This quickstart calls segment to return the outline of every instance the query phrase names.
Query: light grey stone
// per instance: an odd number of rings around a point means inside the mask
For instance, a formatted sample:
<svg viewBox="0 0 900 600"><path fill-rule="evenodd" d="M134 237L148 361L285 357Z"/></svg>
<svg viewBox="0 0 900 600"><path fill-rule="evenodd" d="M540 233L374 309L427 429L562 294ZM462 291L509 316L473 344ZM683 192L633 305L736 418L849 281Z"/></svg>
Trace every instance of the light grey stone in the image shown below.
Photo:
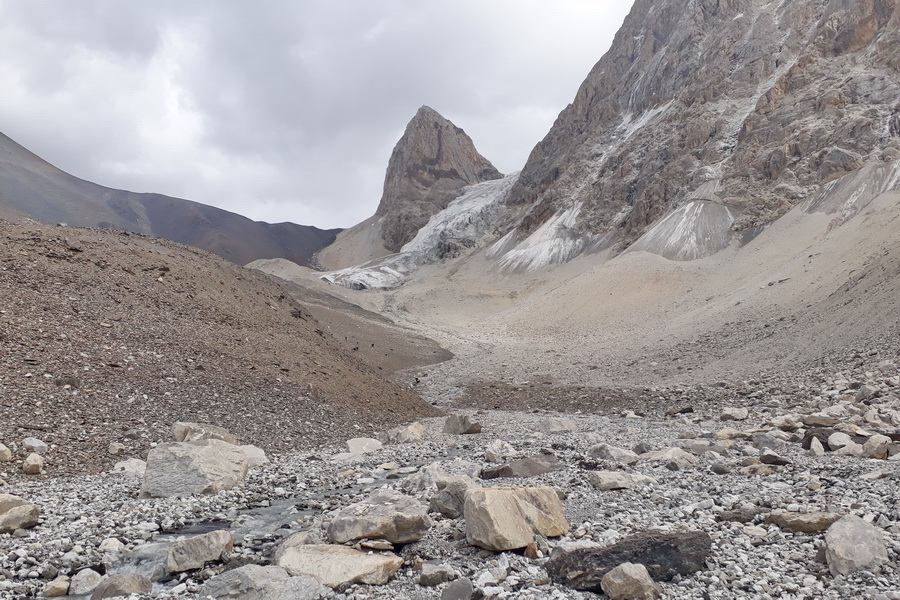
<svg viewBox="0 0 900 600"><path fill-rule="evenodd" d="M275 566L263 566L252 564L227 571L208 580L200 590L200 598L210 597L214 600L283 600L282 593L289 576L285 569Z"/></svg>
<svg viewBox="0 0 900 600"><path fill-rule="evenodd" d="M149 454L141 493L142 497L164 497L211 493L243 485L248 471L248 462L245 454L238 446L216 439L204 439L199 441L163 443L151 450Z"/></svg>
<svg viewBox="0 0 900 600"><path fill-rule="evenodd" d="M615 567L603 576L601 583L602 591L612 600L655 600L660 597L660 588L652 579L644 565L627 562Z"/></svg>
<svg viewBox="0 0 900 600"><path fill-rule="evenodd" d="M403 560L392 553L369 553L361 552L345 546L323 545L294 545L287 547L280 547L274 557L275 564L283 568L293 576L304 575L313 577L321 583L332 588L336 588L351 583L362 583L374 585L385 584L402 565Z"/></svg>
<svg viewBox="0 0 900 600"><path fill-rule="evenodd" d="M346 507L334 516L327 530L328 540L333 543L343 543L363 539L384 539L396 544L403 544L420 540L432 524L425 505L411 497L389 489L375 491L369 498Z"/></svg>
<svg viewBox="0 0 900 600"><path fill-rule="evenodd" d="M502 551L523 548L534 542L536 534L546 537L557 537L567 532L569 528L562 503L556 491L550 486L534 487L501 487L472 489L467 492L464 507L466 537L469 543L493 551Z"/></svg>
<svg viewBox="0 0 900 600"><path fill-rule="evenodd" d="M176 541L169 550L166 560L166 570L171 573L177 573L200 568L207 562L216 561L220 559L223 553L232 551L234 542L231 532L226 530L216 530L207 533Z"/></svg>
<svg viewBox="0 0 900 600"><path fill-rule="evenodd" d="M889 560L883 534L879 528L854 515L846 515L829 527L825 535L827 565L834 576L850 574L860 570L866 570L876 572Z"/></svg>
<svg viewBox="0 0 900 600"><path fill-rule="evenodd" d="M225 428L209 424L189 422L177 422L172 426L171 433L173 441L178 442L189 442L210 439L220 440L235 445L239 444L238 438Z"/></svg>
<svg viewBox="0 0 900 600"><path fill-rule="evenodd" d="M36 505L28 502L24 499L20 497L8 494L0 494L0 533L12 533L18 529L26 529L34 527L39 522L40 510Z"/></svg>

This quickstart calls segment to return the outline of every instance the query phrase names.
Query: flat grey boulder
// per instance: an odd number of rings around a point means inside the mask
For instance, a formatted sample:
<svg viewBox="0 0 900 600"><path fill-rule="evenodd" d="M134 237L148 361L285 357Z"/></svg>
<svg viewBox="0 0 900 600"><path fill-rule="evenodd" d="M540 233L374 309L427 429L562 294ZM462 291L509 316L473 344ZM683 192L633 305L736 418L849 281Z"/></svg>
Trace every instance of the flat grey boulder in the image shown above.
<svg viewBox="0 0 900 600"><path fill-rule="evenodd" d="M648 452L639 455L638 460L642 462L658 462L671 463L675 465L680 469L686 469L697 465L698 461L696 457L680 448L675 447L667 449Z"/></svg>
<svg viewBox="0 0 900 600"><path fill-rule="evenodd" d="M481 471L481 479L509 478L520 478L537 476L553 471L565 469L566 465L558 460L556 456L551 454L540 454L535 456L514 460L499 466L486 468Z"/></svg>
<svg viewBox="0 0 900 600"><path fill-rule="evenodd" d="M429 512L437 512L451 519L459 518L463 513L466 493L470 490L481 486L476 481L466 475L457 475L438 481L437 486L438 490L430 499Z"/></svg>
<svg viewBox="0 0 900 600"><path fill-rule="evenodd" d="M500 487L472 489L466 492L464 507L465 528L467 540L470 544L494 551L512 550L526 547L535 541L535 536L556 537L565 534L569 529L563 506L555 490L548 486L534 487Z"/></svg>
<svg viewBox="0 0 900 600"><path fill-rule="evenodd" d="M850 574L862 570L877 572L888 560L888 556L883 534L879 528L854 515L846 515L829 527L825 534L826 552L826 558L829 569L834 576Z"/></svg>
<svg viewBox="0 0 900 600"><path fill-rule="evenodd" d="M217 439L231 444L238 445L240 440L225 428L209 424L189 422L177 422L172 426L171 433L173 441L178 442L184 442L197 441L207 439Z"/></svg>
<svg viewBox="0 0 900 600"><path fill-rule="evenodd" d="M636 462L639 455L633 451L609 445L610 444L600 443L588 449L588 455L595 458L599 458L613 462L626 464Z"/></svg>
<svg viewBox="0 0 900 600"><path fill-rule="evenodd" d="M284 569L276 566L263 566L251 564L239 568L227 571L208 580L200 590L200 598L209 598L216 600L282 600L282 592L285 585L290 576Z"/></svg>
<svg viewBox="0 0 900 600"><path fill-rule="evenodd" d="M40 514L40 509L34 504L28 502L20 497L8 494L0 494L0 533L12 533L18 529L27 529L36 526L39 520Z"/></svg>
<svg viewBox="0 0 900 600"><path fill-rule="evenodd" d="M243 485L248 471L248 463L246 455L238 446L216 439L205 439L200 441L163 443L150 451L147 458L146 470L141 491L141 497L165 497L212 493Z"/></svg>
<svg viewBox="0 0 900 600"><path fill-rule="evenodd" d="M166 560L166 570L170 573L177 573L200 568L207 562L219 560L224 553L232 550L234 542L231 532L226 530L217 530L204 534L176 541L169 550Z"/></svg>
<svg viewBox="0 0 900 600"><path fill-rule="evenodd" d="M588 478L591 484L596 488L602 491L616 490L621 489L634 489L657 483L657 480L651 477L636 473L628 473L621 471L598 471L589 473Z"/></svg>
<svg viewBox="0 0 900 600"><path fill-rule="evenodd" d="M305 575L314 578L324 585L334 588L352 583L379 585L387 583L391 576L399 570L403 563L402 559L392 553L369 553L361 552L345 546L325 545L292 545L287 547L281 546L275 555L274 562L293 576Z"/></svg>
<svg viewBox="0 0 900 600"><path fill-rule="evenodd" d="M680 574L684 575L701 570L711 549L712 541L709 535L702 531L681 533L641 533L624 539L612 545L598 548L581 548L568 551L554 552L546 566L549 575L554 582L578 590L598 592L602 590L602 580L607 573L619 565L627 562L644 564L653 580L667 581Z"/></svg>
<svg viewBox="0 0 900 600"><path fill-rule="evenodd" d="M375 491L369 498L341 509L332 520L327 530L327 537L330 542L339 544L362 539L384 539L396 544L403 544L420 540L432 524L425 505L411 497L389 489Z"/></svg>
<svg viewBox="0 0 900 600"><path fill-rule="evenodd" d="M378 440L386 444L420 443L425 441L426 432L424 426L417 421L407 425L394 428L378 434Z"/></svg>

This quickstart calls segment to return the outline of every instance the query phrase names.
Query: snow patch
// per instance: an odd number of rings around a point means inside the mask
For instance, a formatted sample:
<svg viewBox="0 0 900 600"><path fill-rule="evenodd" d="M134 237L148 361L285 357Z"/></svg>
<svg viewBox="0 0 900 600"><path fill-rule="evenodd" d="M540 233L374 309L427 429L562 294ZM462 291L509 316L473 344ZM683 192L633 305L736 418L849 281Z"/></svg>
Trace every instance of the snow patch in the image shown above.
<svg viewBox="0 0 900 600"><path fill-rule="evenodd" d="M529 271L553 264L567 262L583 251L590 237L578 233L573 229L582 206L582 202L578 202L570 208L557 213L542 225L525 240L503 253L499 261L499 268L504 272ZM507 247L510 243L510 233L492 246L487 253L489 257L501 254L500 250Z"/></svg>
<svg viewBox="0 0 900 600"><path fill-rule="evenodd" d="M820 194L812 200L806 210L810 213L819 212L827 214L838 214L845 220L851 218L860 212L876 198L887 191L896 190L900 184L900 160L892 163L872 163L854 172L826 184Z"/></svg>
<svg viewBox="0 0 900 600"><path fill-rule="evenodd" d="M451 202L447 208L433 216L411 241L402 247L401 252L376 259L361 265L323 274L320 279L352 289L391 289L402 285L420 265L433 264L454 256L462 249L477 246L480 240L506 210L505 204L512 186L518 178L518 172L502 178L466 187L461 190L461 195Z"/></svg>
<svg viewBox="0 0 900 600"><path fill-rule="evenodd" d="M661 220L629 247L627 251L646 251L671 260L686 261L702 258L713 254L727 247L731 238L730 229L737 215L731 208L720 203L704 200L694 200L677 209Z"/></svg>

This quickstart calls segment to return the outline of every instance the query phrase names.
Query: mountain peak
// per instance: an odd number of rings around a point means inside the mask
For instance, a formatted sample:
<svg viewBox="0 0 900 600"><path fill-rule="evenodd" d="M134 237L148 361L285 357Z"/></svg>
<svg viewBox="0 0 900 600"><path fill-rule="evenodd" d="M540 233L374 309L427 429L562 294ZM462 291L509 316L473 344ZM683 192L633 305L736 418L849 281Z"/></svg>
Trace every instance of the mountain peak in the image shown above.
<svg viewBox="0 0 900 600"><path fill-rule="evenodd" d="M456 196L459 189L465 186L502 177L501 173L477 151L471 139L465 132L427 105L422 105L408 124L404 134L394 148L387 169L383 195L376 214L383 218L381 232L386 249L396 252L436 213L446 207Z"/></svg>

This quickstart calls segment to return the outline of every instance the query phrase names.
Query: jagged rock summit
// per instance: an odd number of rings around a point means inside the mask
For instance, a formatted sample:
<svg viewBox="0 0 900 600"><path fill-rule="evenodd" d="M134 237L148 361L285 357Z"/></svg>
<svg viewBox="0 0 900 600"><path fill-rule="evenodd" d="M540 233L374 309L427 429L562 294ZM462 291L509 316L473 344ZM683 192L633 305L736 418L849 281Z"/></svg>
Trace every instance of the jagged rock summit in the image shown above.
<svg viewBox="0 0 900 600"><path fill-rule="evenodd" d="M515 235L519 241L566 213L569 244L584 249L605 235L607 243L624 247L640 237L657 219L695 200L712 200L727 207L730 213L716 220L727 234L771 222L796 204L817 194L826 183L870 164L895 163L900 156L900 30L895 0L850 0L771 2L764 0L637 0L608 52L593 68L571 104L564 109L546 137L533 150L508 201L525 209Z"/></svg>
<svg viewBox="0 0 900 600"><path fill-rule="evenodd" d="M347 231L331 246L320 253L318 260L326 268L335 269L363 263L370 259L399 252L434 215L446 208L464 186L502 178L502 174L477 151L471 138L461 129L428 106L422 106L408 124L404 134L393 149L388 165L382 198L374 216Z"/></svg>

